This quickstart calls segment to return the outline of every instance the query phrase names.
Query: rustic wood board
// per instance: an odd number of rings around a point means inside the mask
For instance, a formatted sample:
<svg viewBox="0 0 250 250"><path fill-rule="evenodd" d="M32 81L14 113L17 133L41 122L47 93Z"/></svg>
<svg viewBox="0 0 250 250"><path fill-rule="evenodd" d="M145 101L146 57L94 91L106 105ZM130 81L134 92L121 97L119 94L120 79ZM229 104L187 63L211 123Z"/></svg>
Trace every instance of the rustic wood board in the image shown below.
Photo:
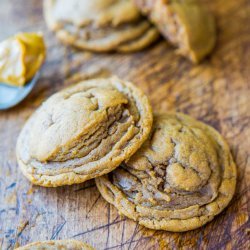
<svg viewBox="0 0 250 250"><path fill-rule="evenodd" d="M250 223L249 219L250 199L250 47L250 0L226 0L203 1L216 15L219 33L217 46L212 56L202 64L196 67L174 53L173 48L163 41L142 52L128 55L114 54L105 54L97 55L72 50L61 45L47 29L43 20L41 0L0 0L0 40L18 31L33 31L40 30L44 32L48 49L48 57L38 84L28 98L18 106L8 111L0 112L0 249L12 249L17 246L40 240L72 238L88 242L98 249L241 249L250 249ZM238 179L236 195L228 208L207 225L199 229L185 233L173 233L149 230L119 215L115 208L105 202L101 197L92 180L83 184L57 188L44 188L31 185L20 172L16 163L15 152L16 139L21 128L27 118L47 97L71 83L70 78L77 72L84 72L102 67L121 77L131 80L148 94L154 108L161 111L176 110L187 113L211 125L220 131L228 141L238 168Z"/></svg>

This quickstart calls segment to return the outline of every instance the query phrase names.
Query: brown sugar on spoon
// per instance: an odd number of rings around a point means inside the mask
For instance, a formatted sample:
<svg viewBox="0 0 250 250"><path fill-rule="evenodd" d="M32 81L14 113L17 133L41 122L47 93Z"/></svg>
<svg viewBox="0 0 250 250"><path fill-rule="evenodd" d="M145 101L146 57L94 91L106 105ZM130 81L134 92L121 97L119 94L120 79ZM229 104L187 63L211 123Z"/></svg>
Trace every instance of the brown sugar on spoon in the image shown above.
<svg viewBox="0 0 250 250"><path fill-rule="evenodd" d="M113 170L121 164L121 162L131 157L148 137L152 126L152 110L147 97L131 83L115 77L110 78L105 78L86 80L63 90L53 95L46 101L41 106L29 119L26 123L19 136L16 149L17 159L20 167L23 173L32 183L43 186L52 187L80 183L92 178L100 176Z"/></svg>
<svg viewBox="0 0 250 250"><path fill-rule="evenodd" d="M136 221L143 226L153 229L181 232L195 229L202 226L210 221L226 207L232 198L235 190L236 182L236 167L227 144L219 133L211 127L188 116L180 113L166 113L154 116L154 122L151 134L149 138L137 152L126 162L109 174L96 179L97 186L103 197L117 208L119 212Z"/></svg>
<svg viewBox="0 0 250 250"><path fill-rule="evenodd" d="M193 62L198 63L211 52L215 45L216 39L216 30L214 18L198 0L134 0L135 3L144 15L147 15L152 22L157 26L163 36L175 46L177 47L177 53L178 53L188 58Z"/></svg>

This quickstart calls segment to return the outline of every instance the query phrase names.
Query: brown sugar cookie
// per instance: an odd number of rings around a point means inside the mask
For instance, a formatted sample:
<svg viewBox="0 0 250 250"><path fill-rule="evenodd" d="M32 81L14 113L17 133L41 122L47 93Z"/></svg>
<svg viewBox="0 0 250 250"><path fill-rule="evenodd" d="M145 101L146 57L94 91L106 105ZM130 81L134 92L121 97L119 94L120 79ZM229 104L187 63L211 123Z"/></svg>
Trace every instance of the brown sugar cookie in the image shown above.
<svg viewBox="0 0 250 250"><path fill-rule="evenodd" d="M41 106L29 119L26 123L19 136L17 143L17 159L20 167L23 173L32 183L43 186L52 187L80 183L92 178L98 177L115 169L123 161L127 159L138 150L138 149L147 138L150 132L152 124L152 112L151 107L147 98L142 92L129 82L121 80L115 77L82 81L78 84L63 90L53 95L46 101Z"/></svg>
<svg viewBox="0 0 250 250"><path fill-rule="evenodd" d="M94 248L85 243L75 240L69 239L67 240L54 240L38 242L31 243L22 247L16 248L16 250L94 250Z"/></svg>
<svg viewBox="0 0 250 250"><path fill-rule="evenodd" d="M49 28L56 33L57 37L63 42L81 49L83 49L100 52L115 51L131 52L140 50L148 46L156 40L159 36L157 29L150 24L146 19L142 17L139 11L135 6L132 0L81 0L83 1L75 0L44 0L44 14L46 22Z"/></svg>
<svg viewBox="0 0 250 250"><path fill-rule="evenodd" d="M177 52L182 55L187 57L192 61L196 63L200 61L211 52L215 45L216 39L216 34L215 21L212 15L201 4L199 0L133 0L137 6L157 27L165 38L178 48Z"/></svg>
<svg viewBox="0 0 250 250"><path fill-rule="evenodd" d="M168 113L155 115L152 132L149 138L137 152L126 163L122 163L120 167L107 175L97 178L96 181L97 186L102 195L108 202L112 204L123 214L148 228L179 232L190 230L200 227L210 221L226 207L232 198L235 190L236 180L236 167L227 144L219 133L211 127L188 116L180 113Z"/></svg>

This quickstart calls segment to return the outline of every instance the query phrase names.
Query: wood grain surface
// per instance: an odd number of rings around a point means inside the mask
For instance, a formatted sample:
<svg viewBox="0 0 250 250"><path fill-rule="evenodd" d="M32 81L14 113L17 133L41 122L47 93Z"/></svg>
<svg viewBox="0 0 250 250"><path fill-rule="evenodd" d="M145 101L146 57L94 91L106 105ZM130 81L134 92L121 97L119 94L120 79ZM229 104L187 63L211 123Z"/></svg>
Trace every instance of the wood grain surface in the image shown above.
<svg viewBox="0 0 250 250"><path fill-rule="evenodd" d="M0 0L0 36L1 40L19 31L36 31L40 30L44 32L48 50L47 61L43 68L38 84L26 100L16 107L0 113L0 249L12 249L17 246L40 240L73 238L87 242L98 249L238 249L250 249L250 223L249 219L250 199L250 10L250 0L226 0L203 1L212 11L216 17L218 28L218 43L211 57L198 66L194 66L188 61L176 55L171 47L162 39L150 48L141 52L127 55L119 54L92 54L88 52L81 52L62 46L47 29L43 19L41 0ZM177 233L149 230L119 215L116 209L103 200L92 181L77 185L55 188L44 188L31 185L23 176L17 166L15 155L15 146L17 137L25 121L40 104L53 93L71 84L77 72L90 72L103 68L125 79L131 80L148 95L155 110L167 111L175 110L187 113L215 127L228 141L238 168L238 178L236 194L228 208L207 225L199 229L184 233Z"/></svg>

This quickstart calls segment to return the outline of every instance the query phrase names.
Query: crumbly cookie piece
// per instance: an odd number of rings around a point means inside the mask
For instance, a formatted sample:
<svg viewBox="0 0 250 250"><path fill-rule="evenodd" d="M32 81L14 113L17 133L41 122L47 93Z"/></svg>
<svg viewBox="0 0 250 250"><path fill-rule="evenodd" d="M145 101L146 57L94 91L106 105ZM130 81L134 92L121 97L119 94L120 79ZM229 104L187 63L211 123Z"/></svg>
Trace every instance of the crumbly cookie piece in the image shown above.
<svg viewBox="0 0 250 250"><path fill-rule="evenodd" d="M191 230L200 227L210 221L226 207L232 198L235 190L236 180L236 167L227 144L219 133L211 127L205 124L195 120L188 116L180 113L167 113L165 114L159 114L154 117L154 122L151 134L149 138L137 152L132 156L128 162L121 164L121 166L109 174L96 179L97 186L102 195L108 202L112 204L123 214L148 228L179 232Z"/></svg>
<svg viewBox="0 0 250 250"><path fill-rule="evenodd" d="M142 144L147 138L150 132L152 124L152 111L148 99L142 92L129 82L121 80L116 77L87 80L57 93L52 96L46 101L42 105L29 119L20 133L17 144L17 159L20 167L23 173L29 180L35 184L49 187L74 184L83 182L89 179L97 177L107 173L115 169L123 161L129 158Z"/></svg>
<svg viewBox="0 0 250 250"><path fill-rule="evenodd" d="M31 243L22 247L17 248L16 250L94 250L94 248L85 243L75 240L69 239L67 240L54 240L38 242Z"/></svg>
<svg viewBox="0 0 250 250"><path fill-rule="evenodd" d="M202 6L198 0L134 0L135 3L142 12L149 17L152 22L156 25L164 37L170 41L174 45L178 48L177 52L182 55L187 57L192 61L196 63L200 62L201 60L211 52L215 45L216 39L216 34L215 21L212 15Z"/></svg>
<svg viewBox="0 0 250 250"><path fill-rule="evenodd" d="M83 49L100 52L113 51L117 51L130 52L140 50L148 46L156 40L159 36L158 30L144 18L140 14L138 10L135 6L132 0L81 0L83 1L75 0L44 0L44 11L45 19L49 28L56 33L57 37L64 43L69 44L78 48Z"/></svg>

